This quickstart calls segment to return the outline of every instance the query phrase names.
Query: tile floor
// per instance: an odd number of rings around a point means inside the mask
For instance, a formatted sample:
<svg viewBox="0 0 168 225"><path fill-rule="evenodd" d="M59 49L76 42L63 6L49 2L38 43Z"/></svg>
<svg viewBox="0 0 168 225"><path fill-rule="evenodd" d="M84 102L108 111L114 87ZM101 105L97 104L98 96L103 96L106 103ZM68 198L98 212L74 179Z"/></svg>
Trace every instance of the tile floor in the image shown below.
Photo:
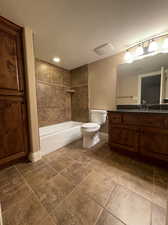
<svg viewBox="0 0 168 225"><path fill-rule="evenodd" d="M33 164L29 163L21 163L6 169L0 171L0 197L2 206L4 225L101 225L165 225L165 219L168 177L168 171L162 169L155 166L151 166L111 151L106 143L103 142L91 150L82 149L82 141L78 141L46 156L40 161Z"/></svg>

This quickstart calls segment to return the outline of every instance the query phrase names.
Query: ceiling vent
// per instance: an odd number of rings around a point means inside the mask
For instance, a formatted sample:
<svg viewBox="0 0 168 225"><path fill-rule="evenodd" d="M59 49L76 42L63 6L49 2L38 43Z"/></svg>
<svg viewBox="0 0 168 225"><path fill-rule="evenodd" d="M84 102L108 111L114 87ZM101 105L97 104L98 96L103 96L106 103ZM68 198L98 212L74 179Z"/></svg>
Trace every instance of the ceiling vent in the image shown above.
<svg viewBox="0 0 168 225"><path fill-rule="evenodd" d="M112 53L114 49L113 45L109 43L107 43L102 45L101 45L95 48L94 51L95 51L97 55L101 56L106 55L108 55Z"/></svg>

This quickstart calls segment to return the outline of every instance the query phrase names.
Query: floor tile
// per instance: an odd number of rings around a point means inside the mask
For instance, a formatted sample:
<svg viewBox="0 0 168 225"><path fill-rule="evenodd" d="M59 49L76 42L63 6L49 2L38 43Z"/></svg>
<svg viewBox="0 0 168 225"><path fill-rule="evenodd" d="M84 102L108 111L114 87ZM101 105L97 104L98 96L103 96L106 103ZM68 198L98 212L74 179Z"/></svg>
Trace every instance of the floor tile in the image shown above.
<svg viewBox="0 0 168 225"><path fill-rule="evenodd" d="M50 153L44 156L43 157L45 161L46 159L49 160L49 161L57 158L61 155L67 154L66 153L66 147L62 147L64 148L58 149L57 150Z"/></svg>
<svg viewBox="0 0 168 225"><path fill-rule="evenodd" d="M15 167L11 167L0 171L0 193L1 197L2 195L11 194L11 196L14 191L15 193L17 189L21 187L24 183L24 181L20 175Z"/></svg>
<svg viewBox="0 0 168 225"><path fill-rule="evenodd" d="M66 177L69 181L76 185L77 184L79 184L91 171L91 170L90 166L85 164L84 166L83 163L77 162L76 162L74 163L69 167L65 169L61 172L62 175Z"/></svg>
<svg viewBox="0 0 168 225"><path fill-rule="evenodd" d="M7 210L3 214L3 219L4 225L35 225L40 224L41 220L42 221L48 216L46 211L45 210L39 203L34 196L32 196L25 199L14 206L13 206Z"/></svg>
<svg viewBox="0 0 168 225"><path fill-rule="evenodd" d="M107 209L115 216L128 225L150 225L151 219L151 205L150 201L147 200L132 192L127 189L120 186L116 186L118 187L113 191L110 199L107 205Z"/></svg>
<svg viewBox="0 0 168 225"><path fill-rule="evenodd" d="M152 204L152 225L166 225L166 210L156 205Z"/></svg>
<svg viewBox="0 0 168 225"><path fill-rule="evenodd" d="M52 218L48 216L48 217L41 221L40 224L41 225L57 225L55 222Z"/></svg>
<svg viewBox="0 0 168 225"><path fill-rule="evenodd" d="M42 184L46 182L53 177L57 175L57 172L53 169L50 167L46 165L46 166L35 172L33 171L25 174L24 177L27 183L33 188L37 187L41 184Z"/></svg>
<svg viewBox="0 0 168 225"><path fill-rule="evenodd" d="M160 169L162 168L156 168L155 166L154 175L154 185L153 198L153 202L158 205L164 208L168 207L167 206L168 187L168 171L166 170Z"/></svg>
<svg viewBox="0 0 168 225"><path fill-rule="evenodd" d="M29 173L29 172L34 173L35 173L46 167L46 162L45 164L44 160L41 160L39 161L31 163L33 162L23 162L16 164L16 166L19 171L22 175L25 175Z"/></svg>
<svg viewBox="0 0 168 225"><path fill-rule="evenodd" d="M3 211L7 210L8 209L13 205L14 205L23 199L31 195L32 193L29 188L28 188L26 184L24 184L22 185L16 189L16 190L9 193L4 193L0 192L0 199L2 210Z"/></svg>
<svg viewBox="0 0 168 225"><path fill-rule="evenodd" d="M109 198L111 193L114 189L116 185L112 180L110 176L102 174L101 172L92 172L79 186L80 190L85 193L87 194L97 202L104 207L107 202Z"/></svg>
<svg viewBox="0 0 168 225"><path fill-rule="evenodd" d="M36 186L34 190L37 195L42 203L48 211L48 212L50 211L58 205L73 189L74 187L68 180L59 174L48 181L38 186L38 187Z"/></svg>
<svg viewBox="0 0 168 225"><path fill-rule="evenodd" d="M78 190L72 192L70 196L63 201L53 212L53 215L57 224L60 225L94 225L98 217L102 210L102 209L96 202L91 199L87 195L83 193Z"/></svg>
<svg viewBox="0 0 168 225"><path fill-rule="evenodd" d="M124 225L124 223L123 223L118 219L111 214L105 210L103 210L103 212L99 218L96 224L97 225Z"/></svg>
<svg viewBox="0 0 168 225"><path fill-rule="evenodd" d="M97 148L93 148L91 149L92 153L101 158L103 158L110 157L112 153L110 148L107 143L103 143L105 142L99 144L101 145L97 146L95 147Z"/></svg>
<svg viewBox="0 0 168 225"><path fill-rule="evenodd" d="M91 149L82 149L82 140L80 140L47 155L41 160L35 163L29 163L23 162L6 169L0 170L0 198L2 205L4 221L4 225L104 225L165 225L165 210L167 203L168 171L131 158L117 153L111 150L105 142L103 142Z"/></svg>
<svg viewBox="0 0 168 225"><path fill-rule="evenodd" d="M125 175L118 176L118 184L119 184L138 194L147 199L150 201L154 200L153 199L153 179L147 181L147 180L135 175L127 173L123 174Z"/></svg>
<svg viewBox="0 0 168 225"><path fill-rule="evenodd" d="M68 167L74 163L74 160L67 156L68 155L62 154L64 155L59 155L58 157L48 160L48 164L54 168L57 172L59 172Z"/></svg>

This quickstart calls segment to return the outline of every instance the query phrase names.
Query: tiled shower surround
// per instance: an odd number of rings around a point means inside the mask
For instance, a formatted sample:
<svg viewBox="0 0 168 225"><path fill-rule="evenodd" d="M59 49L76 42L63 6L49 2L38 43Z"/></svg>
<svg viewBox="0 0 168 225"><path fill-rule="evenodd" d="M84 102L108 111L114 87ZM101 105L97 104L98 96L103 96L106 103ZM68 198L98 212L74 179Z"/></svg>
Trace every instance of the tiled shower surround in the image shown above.
<svg viewBox="0 0 168 225"><path fill-rule="evenodd" d="M57 67L53 65L47 63L40 60L36 60L36 64L37 96L38 112L39 122L39 126L45 126L71 120L71 94L66 91L70 89L71 83L70 72L66 70Z"/></svg>
<svg viewBox="0 0 168 225"><path fill-rule="evenodd" d="M88 67L87 65L78 68L71 71L71 88L75 91L72 95L72 100L71 98L72 103L71 107L72 111L72 119L73 121L88 122L89 120L88 98Z"/></svg>
<svg viewBox="0 0 168 225"><path fill-rule="evenodd" d="M62 122L71 120L75 121L84 122L89 122L88 97L88 66L83 66L74 70L70 71L65 70L37 59L36 62L37 99L38 110L39 124L40 127L55 124ZM72 93L67 92L72 89L76 92Z"/></svg>

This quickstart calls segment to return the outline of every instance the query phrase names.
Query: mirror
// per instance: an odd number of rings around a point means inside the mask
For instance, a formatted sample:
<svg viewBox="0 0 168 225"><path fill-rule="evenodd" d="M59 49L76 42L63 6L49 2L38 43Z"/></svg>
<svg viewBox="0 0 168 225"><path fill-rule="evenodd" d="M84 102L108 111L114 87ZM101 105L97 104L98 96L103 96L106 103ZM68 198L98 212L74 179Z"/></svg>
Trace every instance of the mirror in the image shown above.
<svg viewBox="0 0 168 225"><path fill-rule="evenodd" d="M148 104L159 104L168 103L168 53L162 53L155 55L151 56L135 61L132 63L119 64L118 68L117 75L117 105Z"/></svg>

